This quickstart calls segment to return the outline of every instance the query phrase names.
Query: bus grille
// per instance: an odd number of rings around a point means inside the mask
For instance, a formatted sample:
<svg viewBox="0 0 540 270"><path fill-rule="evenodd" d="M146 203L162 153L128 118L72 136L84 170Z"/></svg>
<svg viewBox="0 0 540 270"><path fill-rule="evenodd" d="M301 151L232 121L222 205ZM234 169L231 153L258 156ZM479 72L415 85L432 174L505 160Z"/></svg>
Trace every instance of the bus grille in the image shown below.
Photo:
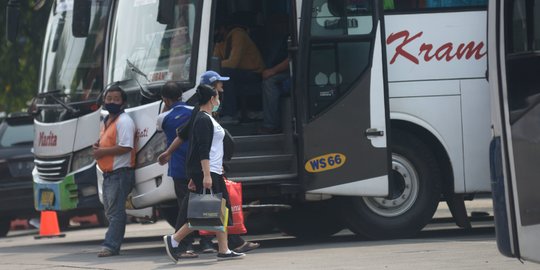
<svg viewBox="0 0 540 270"><path fill-rule="evenodd" d="M38 174L41 179L49 181L54 181L63 179L67 175L69 166L70 156L63 156L65 157L43 158L35 158L34 162L37 169Z"/></svg>

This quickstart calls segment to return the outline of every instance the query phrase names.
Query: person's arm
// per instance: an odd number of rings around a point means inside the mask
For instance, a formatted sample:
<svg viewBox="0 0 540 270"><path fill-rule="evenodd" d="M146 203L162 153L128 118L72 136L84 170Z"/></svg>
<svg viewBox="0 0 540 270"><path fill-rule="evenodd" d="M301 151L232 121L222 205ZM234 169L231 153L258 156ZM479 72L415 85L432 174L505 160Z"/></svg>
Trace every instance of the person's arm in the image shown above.
<svg viewBox="0 0 540 270"><path fill-rule="evenodd" d="M265 79L266 79L275 75L276 74L286 71L289 67L289 59L287 58L286 57L283 61L269 69L265 69L262 73L262 78Z"/></svg>
<svg viewBox="0 0 540 270"><path fill-rule="evenodd" d="M161 154L158 157L158 162L160 165L164 165L168 163L173 152L177 150L183 143L183 141L180 137L176 137L166 150Z"/></svg>
<svg viewBox="0 0 540 270"><path fill-rule="evenodd" d="M231 32L231 46L229 56L228 58L222 61L222 67L231 68L236 68L239 66L241 57L245 53L244 50L245 45L249 37L245 31L241 30L237 30L233 29Z"/></svg>
<svg viewBox="0 0 540 270"><path fill-rule="evenodd" d="M206 117L201 117L193 127L193 136L196 136L198 139L198 143L196 151L198 151L199 156L201 164L203 175L203 184L204 188L211 188L212 182L210 171L210 163L209 159L210 157L210 153L213 137L213 125L211 121L208 116L204 116Z"/></svg>
<svg viewBox="0 0 540 270"><path fill-rule="evenodd" d="M225 42L219 42L214 45L213 54L213 56L217 57L223 60L224 56L225 44Z"/></svg>
<svg viewBox="0 0 540 270"><path fill-rule="evenodd" d="M210 166L209 159L205 159L201 160L201 165L203 173L203 187L207 189L211 189L212 185L212 180L210 170Z"/></svg>

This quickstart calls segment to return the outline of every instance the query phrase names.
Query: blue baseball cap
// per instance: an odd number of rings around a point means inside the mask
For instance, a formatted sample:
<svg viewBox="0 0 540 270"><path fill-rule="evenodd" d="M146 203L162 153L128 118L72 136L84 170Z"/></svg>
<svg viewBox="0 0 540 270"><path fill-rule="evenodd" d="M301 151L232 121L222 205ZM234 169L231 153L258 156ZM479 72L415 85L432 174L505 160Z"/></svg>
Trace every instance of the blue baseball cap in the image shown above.
<svg viewBox="0 0 540 270"><path fill-rule="evenodd" d="M217 81L226 81L230 79L229 77L224 77L217 73L217 72L210 70L205 72L201 75L200 82L202 84L210 85L213 83Z"/></svg>

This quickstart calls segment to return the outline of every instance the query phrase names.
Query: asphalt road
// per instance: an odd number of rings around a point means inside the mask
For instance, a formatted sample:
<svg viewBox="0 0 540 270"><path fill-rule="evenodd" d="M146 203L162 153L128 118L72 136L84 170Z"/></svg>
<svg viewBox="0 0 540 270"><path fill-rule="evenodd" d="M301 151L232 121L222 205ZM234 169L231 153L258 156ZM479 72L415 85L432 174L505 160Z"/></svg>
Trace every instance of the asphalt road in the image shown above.
<svg viewBox="0 0 540 270"><path fill-rule="evenodd" d="M198 258L185 260L175 264L166 256L162 241L162 235L173 232L170 227L164 220L150 225L132 224L128 225L125 242L120 256L105 258L97 258L96 254L105 232L104 228L77 229L66 231L66 238L59 238L35 240L36 230L20 231L11 233L5 238L0 239L0 269L176 269L250 269L310 269L438 269L540 269L540 265L527 262L523 264L515 259L505 257L499 254L496 246L493 222L489 220L474 221L472 230L460 229L445 219L449 216L446 208L442 204L436 215L437 221L427 226L416 238L381 241L369 241L356 236L345 230L330 238L320 241L302 241L278 233L265 235L248 236L245 238L262 243L260 248L250 253L242 260L217 262L214 255L202 255ZM489 199L470 207L470 211L491 213Z"/></svg>

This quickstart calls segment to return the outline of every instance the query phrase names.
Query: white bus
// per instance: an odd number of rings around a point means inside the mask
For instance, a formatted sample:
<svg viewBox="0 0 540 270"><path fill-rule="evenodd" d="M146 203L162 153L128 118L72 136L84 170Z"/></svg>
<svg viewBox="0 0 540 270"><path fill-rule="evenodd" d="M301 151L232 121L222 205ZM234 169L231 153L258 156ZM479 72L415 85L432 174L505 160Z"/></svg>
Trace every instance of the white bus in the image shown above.
<svg viewBox="0 0 540 270"><path fill-rule="evenodd" d="M537 163L540 157L540 136L539 109L540 79L537 73L540 66L539 56L540 44L540 1L530 0L515 0L511 1L491 1L489 9L489 78L491 90L493 133L493 138L490 151L492 170L492 185L498 249L501 253L508 256L540 263L540 199L537 193L540 188L538 177L540 169Z"/></svg>
<svg viewBox="0 0 540 270"><path fill-rule="evenodd" d="M488 153L490 131L488 87L486 79L486 1L440 1L288 0L135 0L131 1L112 1L112 12L105 37L103 86L119 80L128 92L129 113L137 124L138 148L135 187L129 200L135 208L154 206L173 223L176 215L172 180L167 175L167 167L156 164L156 158L166 148L164 134L156 132L156 120L161 108L159 90L166 80L175 80L183 86L185 100L190 98L201 74L208 69L220 69L219 61L212 57L215 30L226 17L242 16L253 40L259 46L264 57L273 52L273 46L283 34L290 36L288 47L291 71L291 95L282 99L282 134L256 135L257 122L224 125L235 137L237 153L229 163L228 178L244 183L244 204L258 201L263 206L282 209L274 214L277 226L286 233L301 237L330 235L346 227L357 233L374 239L410 236L422 229L431 219L440 200L447 201L459 226L469 227L464 200L473 198L476 193L490 192ZM54 134L44 133L42 143L48 147L61 141L74 142L53 153L45 150L41 154L61 156L68 152L70 162L60 168L70 174L75 165L86 170L95 164L84 158L89 156L88 147L97 140L99 112L89 109L42 127L54 129ZM62 96L58 102L56 92L46 88L47 103L55 103L54 112L60 116L72 114L73 101ZM54 199L68 191L83 194L91 190L72 185L58 185ZM259 110L260 96L254 96L246 109ZM88 106L97 104L100 96L90 95ZM81 16L81 25L89 25L87 17ZM36 195L50 204L57 202L43 199L43 192ZM250 86L260 92L260 84ZM73 88L65 87L61 94ZM72 156L81 162L71 162Z"/></svg>
<svg viewBox="0 0 540 270"><path fill-rule="evenodd" d="M166 176L167 169L154 161L165 148L163 134L156 133L155 120L160 111L159 88L168 79L182 83L186 100L191 96L200 76L205 70L220 68L212 55L215 28L228 16L242 16L254 42L260 45L263 57L273 48L265 45L275 43L279 36L273 29L284 23L290 36L289 48L292 84L292 94L282 100L283 133L271 135L255 135L256 122L225 125L235 137L237 152L229 163L228 177L244 184L244 204L257 200L264 205L293 207L275 214L278 227L287 233L298 236L320 236L333 234L345 227L371 238L405 237L420 231L431 219L439 201L446 199L459 226L470 227L463 200L472 199L476 193L490 193L489 168L490 112L486 74L486 1L395 1L323 0L301 1L280 0L264 1L231 0L223 1L151 1L117 1L111 27L106 82L125 81L130 96L128 113L134 118L139 131L139 148L136 186L130 199L134 207L161 206L163 213L173 222L177 210L164 207L175 198L171 179Z"/></svg>

